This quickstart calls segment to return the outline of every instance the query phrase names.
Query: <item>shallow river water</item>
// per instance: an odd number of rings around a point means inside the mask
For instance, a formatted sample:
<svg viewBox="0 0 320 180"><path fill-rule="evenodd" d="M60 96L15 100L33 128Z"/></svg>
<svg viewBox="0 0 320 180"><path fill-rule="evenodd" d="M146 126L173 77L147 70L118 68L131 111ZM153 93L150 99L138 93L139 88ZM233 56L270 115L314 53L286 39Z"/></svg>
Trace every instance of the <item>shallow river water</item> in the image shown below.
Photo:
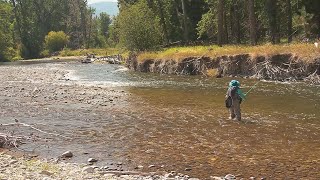
<svg viewBox="0 0 320 180"><path fill-rule="evenodd" d="M72 137L71 141L60 141L53 143L48 142L48 147L38 147L42 154L54 156L66 150L71 150L76 154L72 161L81 162L86 162L88 156L99 159L98 164L112 166L118 163L125 168L131 170L140 165L144 166L143 171L174 171L204 179L214 176L222 176L230 173L243 178L254 177L272 179L315 179L320 178L320 87L307 85L303 83L290 83L260 82L241 105L243 120L240 122L229 120L227 110L224 105L224 99L226 88L230 78L206 78L198 76L182 76L151 74L132 72L119 65L95 64L60 63L56 64L35 65L50 68L60 68L71 72L66 76L74 83L89 86L97 86L118 89L127 93L126 100L106 112L96 109L77 111L64 107L65 111L39 117L29 117L31 122L45 125L49 128L59 128L61 132ZM241 81L241 86L244 92L248 91L257 81L253 80L236 78Z"/></svg>

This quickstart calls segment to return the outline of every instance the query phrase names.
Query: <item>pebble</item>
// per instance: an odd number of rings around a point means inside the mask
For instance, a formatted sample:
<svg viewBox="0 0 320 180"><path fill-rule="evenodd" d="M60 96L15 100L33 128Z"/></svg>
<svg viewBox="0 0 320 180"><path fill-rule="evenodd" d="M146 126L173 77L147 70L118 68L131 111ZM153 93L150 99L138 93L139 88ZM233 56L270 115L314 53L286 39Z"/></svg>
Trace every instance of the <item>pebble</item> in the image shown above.
<svg viewBox="0 0 320 180"><path fill-rule="evenodd" d="M185 171L191 171L193 169L191 168L185 168Z"/></svg>
<svg viewBox="0 0 320 180"><path fill-rule="evenodd" d="M154 165L149 165L148 168L154 168L156 166Z"/></svg>
<svg viewBox="0 0 320 180"><path fill-rule="evenodd" d="M105 176L103 177L107 177L105 178L110 179L116 175L114 174L108 173L103 175Z"/></svg>
<svg viewBox="0 0 320 180"><path fill-rule="evenodd" d="M73 157L73 153L71 151L67 151L65 152L60 156L64 158L69 158Z"/></svg>
<svg viewBox="0 0 320 180"><path fill-rule="evenodd" d="M93 158L89 158L88 161L90 163L97 162L98 160Z"/></svg>
<svg viewBox="0 0 320 180"><path fill-rule="evenodd" d="M237 178L235 176L231 174L227 174L224 178L227 180L235 180Z"/></svg>
<svg viewBox="0 0 320 180"><path fill-rule="evenodd" d="M49 177L45 177L41 180L53 180Z"/></svg>
<svg viewBox="0 0 320 180"><path fill-rule="evenodd" d="M211 176L210 179L213 180L225 180L225 178L223 177Z"/></svg>
<svg viewBox="0 0 320 180"><path fill-rule="evenodd" d="M39 173L45 175L49 176L53 175L53 173L45 170L44 170Z"/></svg>
<svg viewBox="0 0 320 180"><path fill-rule="evenodd" d="M134 169L143 169L145 167L141 165L138 166Z"/></svg>
<svg viewBox="0 0 320 180"><path fill-rule="evenodd" d="M13 160L9 161L10 166L11 165L14 164L18 162L17 160Z"/></svg>
<svg viewBox="0 0 320 180"><path fill-rule="evenodd" d="M167 173L166 175L165 173L165 178L173 178L174 176L174 174L172 173Z"/></svg>
<svg viewBox="0 0 320 180"><path fill-rule="evenodd" d="M120 178L123 179L130 179L130 176L128 175L121 175Z"/></svg>
<svg viewBox="0 0 320 180"><path fill-rule="evenodd" d="M85 166L82 170L82 172L93 173L94 172L94 168L90 166L86 167Z"/></svg>

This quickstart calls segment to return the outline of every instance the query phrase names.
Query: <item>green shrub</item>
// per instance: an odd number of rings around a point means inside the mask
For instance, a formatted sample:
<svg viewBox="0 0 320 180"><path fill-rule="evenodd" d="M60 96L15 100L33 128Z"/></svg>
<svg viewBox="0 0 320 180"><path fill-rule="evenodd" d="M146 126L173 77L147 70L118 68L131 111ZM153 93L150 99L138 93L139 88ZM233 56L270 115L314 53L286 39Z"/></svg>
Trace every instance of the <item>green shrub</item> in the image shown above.
<svg viewBox="0 0 320 180"><path fill-rule="evenodd" d="M61 51L67 44L69 40L69 37L62 31L56 32L52 31L48 33L48 34L45 38L45 44L47 51L48 49L50 53L58 51Z"/></svg>
<svg viewBox="0 0 320 180"><path fill-rule="evenodd" d="M70 50L72 49L66 48L65 48L60 52L60 56L64 57L69 56L74 56L74 53Z"/></svg>
<svg viewBox="0 0 320 180"><path fill-rule="evenodd" d="M50 55L50 54L49 50L45 49L47 50L43 50L40 54L40 57L44 58L45 57L49 57Z"/></svg>

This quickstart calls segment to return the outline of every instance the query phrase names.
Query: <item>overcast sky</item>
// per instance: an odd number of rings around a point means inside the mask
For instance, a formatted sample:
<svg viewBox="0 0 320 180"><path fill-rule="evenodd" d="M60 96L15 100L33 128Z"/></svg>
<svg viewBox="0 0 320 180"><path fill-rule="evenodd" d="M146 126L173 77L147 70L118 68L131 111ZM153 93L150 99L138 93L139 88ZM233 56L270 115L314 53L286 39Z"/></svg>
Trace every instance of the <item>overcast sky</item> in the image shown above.
<svg viewBox="0 0 320 180"><path fill-rule="evenodd" d="M90 4L100 2L117 2L117 0L88 0L89 5Z"/></svg>

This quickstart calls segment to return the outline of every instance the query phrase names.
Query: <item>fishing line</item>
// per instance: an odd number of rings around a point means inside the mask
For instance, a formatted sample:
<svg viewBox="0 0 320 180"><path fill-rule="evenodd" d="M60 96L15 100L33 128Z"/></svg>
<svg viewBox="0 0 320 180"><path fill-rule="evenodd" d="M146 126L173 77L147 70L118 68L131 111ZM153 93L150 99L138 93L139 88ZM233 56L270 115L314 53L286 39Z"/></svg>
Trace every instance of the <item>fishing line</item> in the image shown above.
<svg viewBox="0 0 320 180"><path fill-rule="evenodd" d="M245 94L246 95L253 90L260 81L259 81L253 85Z"/></svg>
<svg viewBox="0 0 320 180"><path fill-rule="evenodd" d="M261 82L259 81L253 85L245 94L245 96L249 93L254 89L256 88L256 86ZM254 117L255 115L255 107L253 103L252 105L252 110ZM254 118L255 117L251 118L254 119Z"/></svg>

